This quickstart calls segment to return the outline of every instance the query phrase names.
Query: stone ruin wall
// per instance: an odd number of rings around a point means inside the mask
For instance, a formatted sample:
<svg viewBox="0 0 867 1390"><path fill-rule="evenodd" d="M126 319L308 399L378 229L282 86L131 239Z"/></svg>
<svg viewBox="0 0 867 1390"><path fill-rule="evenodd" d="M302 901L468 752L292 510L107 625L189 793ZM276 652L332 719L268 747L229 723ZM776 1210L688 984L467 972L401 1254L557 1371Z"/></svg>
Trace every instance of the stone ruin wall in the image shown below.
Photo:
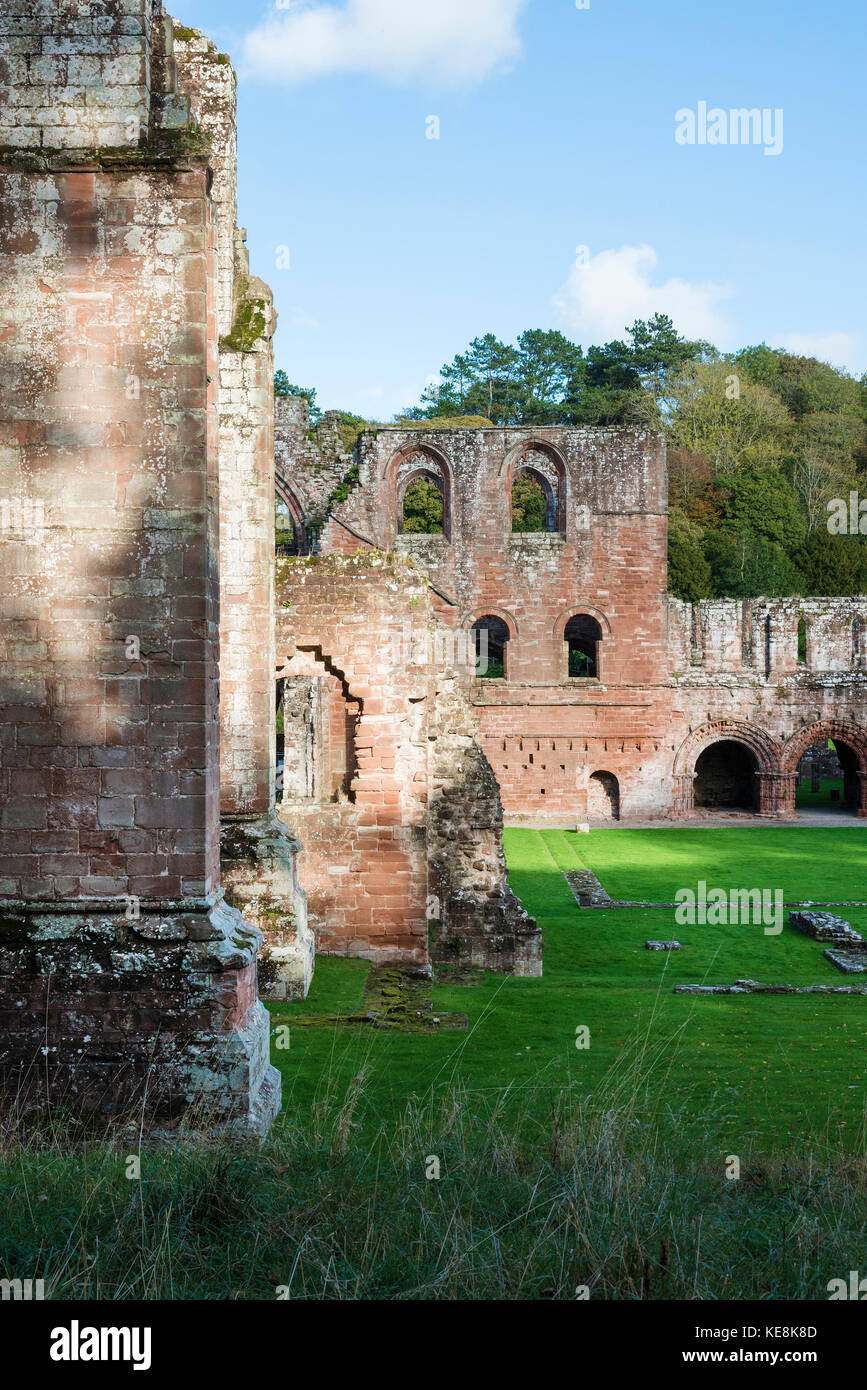
<svg viewBox="0 0 867 1390"><path fill-rule="evenodd" d="M153 0L107 0L101 5L10 1L0 17L0 318L3 344L0 482L11 520L2 533L2 683L0 687L0 1067L7 1096L46 1085L56 1101L111 1112L136 1103L147 1076L147 1122L161 1122L205 1096L207 1119L261 1132L279 1104L279 1078L269 1062L267 1018L256 992L257 929L221 896L218 684L220 571L219 216L211 192L210 153L189 116L189 94L180 90L170 22Z"/></svg>
<svg viewBox="0 0 867 1390"><path fill-rule="evenodd" d="M301 870L319 950L426 967L431 957L529 975L541 972L541 935L508 888L501 841L502 813L496 782L475 739L475 722L466 697L467 675L441 659L429 589L423 576L405 556L374 554L277 560L277 665L287 690L286 760L308 764L314 745L324 750L314 771L291 778L280 812L303 843Z"/></svg>
<svg viewBox="0 0 867 1390"><path fill-rule="evenodd" d="M862 733L867 721L867 599L710 601L691 607L666 595L667 497L663 442L631 430L411 430L389 427L363 433L354 454L358 480L321 533L322 552L395 549L412 557L427 572L437 617L455 632L464 632L485 613L500 617L509 629L506 680L478 680L471 693L480 727L479 742L494 770L507 816L567 822L606 815L613 805L600 795L600 780L616 779L616 810L623 819L690 814L696 760L707 744L729 736L743 740L757 759L757 808L765 815L793 815L796 762L811 738L845 737L865 773ZM513 535L509 498L514 470L528 449L547 458L547 477L562 486L560 514L551 532ZM444 536L401 535L402 486L421 466L442 478L447 520ZM603 634L598 679L569 678L563 634L567 619L578 612L596 617ZM801 616L807 623L807 661L798 662L797 631ZM291 441L287 437L282 470L292 479Z"/></svg>
<svg viewBox="0 0 867 1390"><path fill-rule="evenodd" d="M338 411L324 412L315 427L310 426L308 402L302 397L276 397L275 402L275 461L277 494L286 503L302 541L299 554L318 549L320 532L328 517L336 494L354 465L353 453L345 447L340 431Z"/></svg>

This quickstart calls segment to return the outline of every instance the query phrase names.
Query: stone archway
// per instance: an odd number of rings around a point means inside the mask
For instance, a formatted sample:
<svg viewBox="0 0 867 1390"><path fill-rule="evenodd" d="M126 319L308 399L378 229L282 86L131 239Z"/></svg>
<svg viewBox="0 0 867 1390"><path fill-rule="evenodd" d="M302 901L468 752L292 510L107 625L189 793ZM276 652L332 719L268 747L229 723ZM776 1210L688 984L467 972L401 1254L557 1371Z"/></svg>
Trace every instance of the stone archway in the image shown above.
<svg viewBox="0 0 867 1390"><path fill-rule="evenodd" d="M303 506L296 493L283 478L278 475L275 478L275 491L278 501L284 505L287 511L293 534L293 541L286 547L280 547L278 553L304 555L309 550L306 524Z"/></svg>
<svg viewBox="0 0 867 1390"><path fill-rule="evenodd" d="M827 720L812 723L801 728L787 741L782 754L782 768L786 783L786 814L794 816L796 812L796 796L798 768L804 754L816 744L829 740L833 742L841 768L844 784L841 810L845 808L859 818L867 818L867 731L849 721Z"/></svg>
<svg viewBox="0 0 867 1390"><path fill-rule="evenodd" d="M679 819L692 814L696 808L710 810L751 810L756 814L770 817L786 814L785 789L788 781L781 772L781 752L779 742L765 731L747 723L731 720L720 720L704 725L690 734L678 750L674 766L674 795L671 816Z"/></svg>

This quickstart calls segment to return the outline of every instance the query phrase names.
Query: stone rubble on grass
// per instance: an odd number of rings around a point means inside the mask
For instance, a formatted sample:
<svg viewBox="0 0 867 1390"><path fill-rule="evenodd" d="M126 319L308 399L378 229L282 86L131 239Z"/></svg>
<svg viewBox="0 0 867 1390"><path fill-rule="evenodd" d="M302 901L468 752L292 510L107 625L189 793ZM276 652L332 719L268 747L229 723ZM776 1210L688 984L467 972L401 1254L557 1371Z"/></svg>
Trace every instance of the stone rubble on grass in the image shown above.
<svg viewBox="0 0 867 1390"><path fill-rule="evenodd" d="M688 984L675 986L673 992L695 995L732 994L867 994L867 985L845 985L841 986L817 985L796 987L790 984L772 985L749 980L738 980L732 985L708 985Z"/></svg>
<svg viewBox="0 0 867 1390"><path fill-rule="evenodd" d="M665 941L649 940L645 942L645 948L652 951L678 951L682 949L681 944L676 941Z"/></svg>
<svg viewBox="0 0 867 1390"><path fill-rule="evenodd" d="M859 933L853 929L847 921L831 913L810 911L794 911L789 913L789 923L802 933L820 942L843 943L862 943L863 939ZM867 951L867 942L863 948Z"/></svg>

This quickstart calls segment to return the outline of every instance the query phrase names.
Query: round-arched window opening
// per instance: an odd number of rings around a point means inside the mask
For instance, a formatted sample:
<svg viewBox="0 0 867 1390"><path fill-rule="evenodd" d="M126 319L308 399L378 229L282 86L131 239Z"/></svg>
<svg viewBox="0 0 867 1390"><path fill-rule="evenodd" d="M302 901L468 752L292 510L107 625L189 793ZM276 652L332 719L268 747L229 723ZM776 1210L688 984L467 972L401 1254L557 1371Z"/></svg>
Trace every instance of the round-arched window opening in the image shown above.
<svg viewBox="0 0 867 1390"><path fill-rule="evenodd" d="M565 472L562 464L546 450L532 446L524 449L514 464L511 489L511 528L513 533L565 533Z"/></svg>
<svg viewBox="0 0 867 1390"><path fill-rule="evenodd" d="M419 472L411 478L404 491L402 509L402 532L406 534L427 535L442 535L444 531L444 499L442 478L431 472Z"/></svg>
<svg viewBox="0 0 867 1390"><path fill-rule="evenodd" d="M507 672L507 648L510 636L509 628L504 620L494 615L485 615L474 623L471 629L475 646L476 660L476 677L482 679L505 679Z"/></svg>
<svg viewBox="0 0 867 1390"><path fill-rule="evenodd" d="M566 625L564 632L564 640L568 648L568 674L570 678L599 678L600 652L602 640L602 629L597 620L586 614L580 614L571 618Z"/></svg>
<svg viewBox="0 0 867 1390"><path fill-rule="evenodd" d="M556 523L556 504L550 484L534 469L522 469L515 477L512 488L512 533L541 533L554 531Z"/></svg>

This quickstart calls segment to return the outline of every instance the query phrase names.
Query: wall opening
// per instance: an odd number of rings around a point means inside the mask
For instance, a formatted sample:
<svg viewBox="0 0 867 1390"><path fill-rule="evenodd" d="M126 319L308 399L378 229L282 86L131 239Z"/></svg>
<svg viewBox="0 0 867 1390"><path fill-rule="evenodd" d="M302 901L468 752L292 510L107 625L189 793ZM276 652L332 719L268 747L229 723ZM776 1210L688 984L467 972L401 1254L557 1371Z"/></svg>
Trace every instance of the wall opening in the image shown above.
<svg viewBox="0 0 867 1390"><path fill-rule="evenodd" d="M275 514L275 553L279 556L296 556L304 553L304 540L303 533L284 500L278 496L276 501Z"/></svg>
<svg viewBox="0 0 867 1390"><path fill-rule="evenodd" d="M805 810L812 809L830 811L838 811L842 814L857 814L860 804L859 763L857 753L841 739L822 739L810 746L804 753L798 763L798 778L796 792L796 808Z"/></svg>
<svg viewBox="0 0 867 1390"><path fill-rule="evenodd" d="M410 479L403 494L402 515L402 534L442 535L444 531L444 505L442 480L431 473L417 473Z"/></svg>
<svg viewBox="0 0 867 1390"><path fill-rule="evenodd" d="M516 474L512 487L512 533L533 533L552 532L556 530L556 502L549 482L533 469L525 468Z"/></svg>
<svg viewBox="0 0 867 1390"><path fill-rule="evenodd" d="M398 532L402 535L417 535L440 536L451 539L451 497L448 470L433 453L418 448L400 461L397 474Z"/></svg>
<svg viewBox="0 0 867 1390"><path fill-rule="evenodd" d="M354 782L357 772L356 737L361 714L360 702L351 697L344 679L323 660L309 652L299 652L278 687L277 738L277 779L283 802L314 802L318 804L355 801Z"/></svg>
<svg viewBox="0 0 867 1390"><path fill-rule="evenodd" d="M481 679L508 679L508 645L510 638L510 631L505 621L496 615L485 615L477 620L471 629L476 651L476 676Z"/></svg>
<svg viewBox="0 0 867 1390"><path fill-rule="evenodd" d="M597 771L590 776L588 787L588 816L595 819L620 820L620 791L617 776L607 771Z"/></svg>
<svg viewBox="0 0 867 1390"><path fill-rule="evenodd" d="M797 629L797 660L799 664L806 665L808 660L808 632L806 620L802 615L799 619Z"/></svg>
<svg viewBox="0 0 867 1390"><path fill-rule="evenodd" d="M565 529L565 475L562 465L541 449L532 448L525 451L515 464L511 489L511 527L513 533L563 533Z"/></svg>
<svg viewBox="0 0 867 1390"><path fill-rule="evenodd" d="M721 740L704 749L696 761L694 780L694 804L697 809L720 811L753 811L758 809L758 764L755 756L747 746L734 740Z"/></svg>
<svg viewBox="0 0 867 1390"><path fill-rule="evenodd" d="M599 678L601 662L602 628L596 619L586 614L580 614L573 617L567 622L564 632L564 640L567 650L568 672L569 678Z"/></svg>

